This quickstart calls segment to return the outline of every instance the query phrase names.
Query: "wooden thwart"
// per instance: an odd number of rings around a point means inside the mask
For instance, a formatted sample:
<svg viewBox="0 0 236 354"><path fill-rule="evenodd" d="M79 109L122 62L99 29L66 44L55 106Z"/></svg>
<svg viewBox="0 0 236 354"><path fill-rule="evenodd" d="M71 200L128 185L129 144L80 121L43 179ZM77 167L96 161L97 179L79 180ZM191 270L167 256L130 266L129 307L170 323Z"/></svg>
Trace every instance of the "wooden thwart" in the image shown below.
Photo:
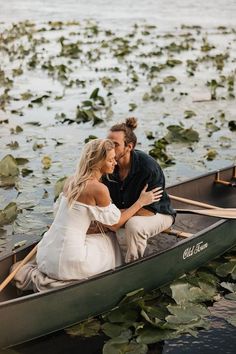
<svg viewBox="0 0 236 354"><path fill-rule="evenodd" d="M220 172L217 172L215 181L214 182L214 183L223 185L231 187L236 187L236 167L234 167L234 173L231 181L226 181L221 179L220 176Z"/></svg>
<svg viewBox="0 0 236 354"><path fill-rule="evenodd" d="M193 234L191 233L186 232L179 230L177 230L172 228L168 228L170 229L166 229L166 230L162 232L169 234L169 235L173 235L179 237L187 238L193 236Z"/></svg>

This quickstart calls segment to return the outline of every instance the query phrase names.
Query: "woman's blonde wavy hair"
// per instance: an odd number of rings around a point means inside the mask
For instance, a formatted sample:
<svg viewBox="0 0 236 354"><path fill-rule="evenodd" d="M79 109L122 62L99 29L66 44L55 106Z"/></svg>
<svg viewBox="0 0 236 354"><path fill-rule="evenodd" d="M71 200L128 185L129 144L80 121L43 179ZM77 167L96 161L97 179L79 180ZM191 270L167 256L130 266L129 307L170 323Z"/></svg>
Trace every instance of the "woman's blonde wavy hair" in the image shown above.
<svg viewBox="0 0 236 354"><path fill-rule="evenodd" d="M114 143L109 139L94 139L87 143L82 151L82 153L74 175L69 179L67 187L67 200L70 207L78 198L86 186L89 180L93 175L94 171L99 169L98 165L106 159L108 152L115 148Z"/></svg>

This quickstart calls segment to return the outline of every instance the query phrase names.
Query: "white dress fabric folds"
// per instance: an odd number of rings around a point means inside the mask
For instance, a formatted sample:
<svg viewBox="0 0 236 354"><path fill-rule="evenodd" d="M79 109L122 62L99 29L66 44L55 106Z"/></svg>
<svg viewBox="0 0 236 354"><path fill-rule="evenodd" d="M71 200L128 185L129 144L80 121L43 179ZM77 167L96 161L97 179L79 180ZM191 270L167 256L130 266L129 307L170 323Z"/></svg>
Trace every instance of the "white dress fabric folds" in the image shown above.
<svg viewBox="0 0 236 354"><path fill-rule="evenodd" d="M121 265L122 261L119 245L113 232L94 234L86 234L91 222L97 221L103 224L110 225L116 224L119 220L121 214L119 209L113 203L105 207L93 206L78 202L76 202L69 208L66 197L61 195L59 200L55 218L50 228L44 235L38 245L36 259L23 267L15 276L16 286L22 289L47 290L45 289L57 286L57 282L62 285L72 281L84 279L94 275ZM32 281L32 286L29 285Z"/></svg>

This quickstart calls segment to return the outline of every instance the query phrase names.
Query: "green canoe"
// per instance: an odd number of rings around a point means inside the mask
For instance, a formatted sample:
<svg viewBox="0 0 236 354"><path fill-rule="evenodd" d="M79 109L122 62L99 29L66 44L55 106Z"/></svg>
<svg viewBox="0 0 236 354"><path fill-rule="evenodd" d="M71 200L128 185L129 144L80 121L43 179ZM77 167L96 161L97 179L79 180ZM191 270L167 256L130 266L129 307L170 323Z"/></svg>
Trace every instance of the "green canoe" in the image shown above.
<svg viewBox="0 0 236 354"><path fill-rule="evenodd" d="M17 294L16 290L10 283L0 294L0 317L1 321L0 340L0 348L6 347L21 343L56 331L112 309L119 303L126 294L132 291L143 288L147 291L161 286L173 280L183 274L200 266L230 249L236 244L236 219L225 219L189 212L179 212L177 216L172 234L184 232L178 237L164 233L155 237L170 240L165 243L168 247L157 247L155 251L139 260L119 267L113 270L107 271L96 276L53 290L45 292L22 295ZM236 168L232 166L219 171L215 171L167 188L169 195L181 197L223 208L236 208L235 172ZM31 239L31 243L19 248L17 252L6 254L0 258L0 283L7 277L10 267L16 259L20 261L32 248L36 240ZM188 203L173 200L174 208L201 209Z"/></svg>

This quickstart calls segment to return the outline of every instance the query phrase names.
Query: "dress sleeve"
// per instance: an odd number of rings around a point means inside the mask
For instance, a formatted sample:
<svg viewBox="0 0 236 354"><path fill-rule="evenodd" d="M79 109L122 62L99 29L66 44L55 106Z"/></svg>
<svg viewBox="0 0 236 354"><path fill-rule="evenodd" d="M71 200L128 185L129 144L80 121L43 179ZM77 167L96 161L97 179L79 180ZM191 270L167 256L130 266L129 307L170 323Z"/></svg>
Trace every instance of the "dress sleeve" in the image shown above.
<svg viewBox="0 0 236 354"><path fill-rule="evenodd" d="M95 206L91 208L90 209L90 213L92 220L96 220L104 224L109 225L113 225L119 222L121 214L120 210L113 204L108 205L110 206L105 207L101 207Z"/></svg>

